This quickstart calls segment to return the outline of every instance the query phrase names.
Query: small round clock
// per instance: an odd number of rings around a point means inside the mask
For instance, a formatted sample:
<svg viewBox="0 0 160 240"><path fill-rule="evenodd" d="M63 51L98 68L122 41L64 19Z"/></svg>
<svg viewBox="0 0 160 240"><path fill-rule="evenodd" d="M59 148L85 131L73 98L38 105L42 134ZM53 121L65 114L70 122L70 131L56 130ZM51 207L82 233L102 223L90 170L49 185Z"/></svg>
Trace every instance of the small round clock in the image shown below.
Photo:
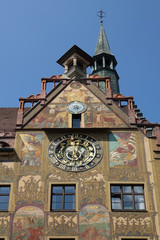
<svg viewBox="0 0 160 240"><path fill-rule="evenodd" d="M84 171L89 169L97 165L100 161L102 157L102 149L100 144L93 138L87 135L79 134L67 134L51 142L48 151L48 157L51 163L55 166L63 170L70 171Z"/></svg>
<svg viewBox="0 0 160 240"><path fill-rule="evenodd" d="M66 107L67 111L73 114L79 114L84 112L85 110L86 112L86 108L87 108L85 103L78 101L74 101L69 103L66 105Z"/></svg>

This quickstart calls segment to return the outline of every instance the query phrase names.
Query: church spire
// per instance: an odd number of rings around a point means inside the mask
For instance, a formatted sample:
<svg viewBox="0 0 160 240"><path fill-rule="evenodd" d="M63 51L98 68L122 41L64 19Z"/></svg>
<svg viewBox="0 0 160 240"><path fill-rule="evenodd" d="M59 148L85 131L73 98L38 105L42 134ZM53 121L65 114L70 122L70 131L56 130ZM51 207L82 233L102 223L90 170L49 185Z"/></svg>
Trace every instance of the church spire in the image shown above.
<svg viewBox="0 0 160 240"><path fill-rule="evenodd" d="M97 43L95 52L94 56L95 56L102 53L111 54L112 54L110 50L109 44L107 38L106 34L105 33L104 26L103 28L103 24L101 21L101 25L99 34Z"/></svg>
<svg viewBox="0 0 160 240"><path fill-rule="evenodd" d="M99 11L97 15L100 17L101 21L101 25L97 43L95 53L93 57L94 61L94 65L92 67L92 74L97 74L101 76L101 77L105 77L110 76L111 80L111 91L114 93L119 93L119 77L115 69L117 62L115 57L111 52L105 31L103 26L103 22L102 18L106 15L105 14L102 10L100 11Z"/></svg>

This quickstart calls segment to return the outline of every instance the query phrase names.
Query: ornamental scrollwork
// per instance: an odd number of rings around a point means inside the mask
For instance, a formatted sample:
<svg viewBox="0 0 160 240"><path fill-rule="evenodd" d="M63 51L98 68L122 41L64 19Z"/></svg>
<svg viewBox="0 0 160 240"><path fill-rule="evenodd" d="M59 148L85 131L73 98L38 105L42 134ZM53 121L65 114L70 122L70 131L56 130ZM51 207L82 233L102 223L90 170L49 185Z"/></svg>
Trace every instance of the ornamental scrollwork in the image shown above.
<svg viewBox="0 0 160 240"><path fill-rule="evenodd" d="M45 194L44 193L43 189L41 185L41 179L37 179L33 176L29 176L26 180L22 180L22 186L19 187L16 197L16 202L20 204L24 203L25 202L31 203L33 202L40 203L44 203Z"/></svg>
<svg viewBox="0 0 160 240"><path fill-rule="evenodd" d="M80 188L80 199L79 204L80 202L80 209L82 205L90 203L99 203L105 205L106 200L106 196L104 186L104 182L102 181L89 181L84 183L83 187Z"/></svg>
<svg viewBox="0 0 160 240"><path fill-rule="evenodd" d="M142 181L144 181L144 175L147 174L143 172L136 168L128 167L129 166L125 166L121 167L117 167L111 168L110 169L107 175L107 179L111 181L115 180L119 180L123 181L124 180L137 182Z"/></svg>
<svg viewBox="0 0 160 240"><path fill-rule="evenodd" d="M12 182L14 177L14 173L13 168L9 167L8 166L1 163L0 166L0 182Z"/></svg>
<svg viewBox="0 0 160 240"><path fill-rule="evenodd" d="M103 179L103 175L99 173L98 173L97 169L92 170L84 172L78 173L70 172L68 175L68 172L63 172L65 171L58 170L54 167L53 168L51 165L52 171L52 173L54 168L54 174L51 173L49 177L48 176L49 181L51 181L62 182L62 181L66 182L70 181L68 182L74 181L81 182L81 184L82 184L87 181L94 180L99 180Z"/></svg>
<svg viewBox="0 0 160 240"><path fill-rule="evenodd" d="M47 233L48 237L50 235L77 235L78 233L78 217L77 213L49 213L48 216L48 222Z"/></svg>
<svg viewBox="0 0 160 240"><path fill-rule="evenodd" d="M124 213L120 212L122 213L112 213L113 229L113 234L115 237L118 236L155 236L156 234L156 230L154 224L153 213Z"/></svg>
<svg viewBox="0 0 160 240"><path fill-rule="evenodd" d="M10 223L8 218L1 218L0 216L0 235L5 236L3 235L7 235L8 236L10 228Z"/></svg>
<svg viewBox="0 0 160 240"><path fill-rule="evenodd" d="M20 167L20 175L31 175L32 174L33 175L38 173L39 171L40 173L41 167L39 166L22 166L24 167Z"/></svg>

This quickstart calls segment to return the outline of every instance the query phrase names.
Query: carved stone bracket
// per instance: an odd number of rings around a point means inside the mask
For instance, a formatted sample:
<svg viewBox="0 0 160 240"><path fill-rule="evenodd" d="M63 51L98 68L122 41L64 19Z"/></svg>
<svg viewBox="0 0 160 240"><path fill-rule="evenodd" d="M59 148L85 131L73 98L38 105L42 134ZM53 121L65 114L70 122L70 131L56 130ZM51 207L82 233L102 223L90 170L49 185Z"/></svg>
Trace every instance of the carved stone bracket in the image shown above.
<svg viewBox="0 0 160 240"><path fill-rule="evenodd" d="M118 236L157 236L156 231L154 223L154 219L153 213L142 213L144 212L138 213L134 213L136 212L131 213L125 212L127 213L118 212L120 213L112 213L113 229L113 234L115 237Z"/></svg>
<svg viewBox="0 0 160 240"><path fill-rule="evenodd" d="M48 217L48 223L47 232L47 236L52 235L61 235L65 236L66 235L70 235L74 236L78 234L78 214L76 213L49 213L47 217Z"/></svg>

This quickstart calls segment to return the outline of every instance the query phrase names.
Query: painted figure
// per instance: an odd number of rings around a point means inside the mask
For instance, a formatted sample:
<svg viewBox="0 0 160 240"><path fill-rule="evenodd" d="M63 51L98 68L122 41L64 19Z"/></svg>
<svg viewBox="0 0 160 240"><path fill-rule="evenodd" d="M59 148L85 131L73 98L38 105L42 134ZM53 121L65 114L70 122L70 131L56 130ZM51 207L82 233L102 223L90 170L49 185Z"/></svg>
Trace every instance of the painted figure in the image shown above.
<svg viewBox="0 0 160 240"><path fill-rule="evenodd" d="M20 134L20 136L22 140L22 147L21 162L21 166L27 166L25 165L34 166L40 166L41 162L42 146L42 134L39 133L37 134L34 133L28 134L23 133L25 134Z"/></svg>
<svg viewBox="0 0 160 240"><path fill-rule="evenodd" d="M109 136L109 156L110 166L113 167L117 165L126 165L137 166L137 160L136 141L135 134L133 133L110 133Z"/></svg>

